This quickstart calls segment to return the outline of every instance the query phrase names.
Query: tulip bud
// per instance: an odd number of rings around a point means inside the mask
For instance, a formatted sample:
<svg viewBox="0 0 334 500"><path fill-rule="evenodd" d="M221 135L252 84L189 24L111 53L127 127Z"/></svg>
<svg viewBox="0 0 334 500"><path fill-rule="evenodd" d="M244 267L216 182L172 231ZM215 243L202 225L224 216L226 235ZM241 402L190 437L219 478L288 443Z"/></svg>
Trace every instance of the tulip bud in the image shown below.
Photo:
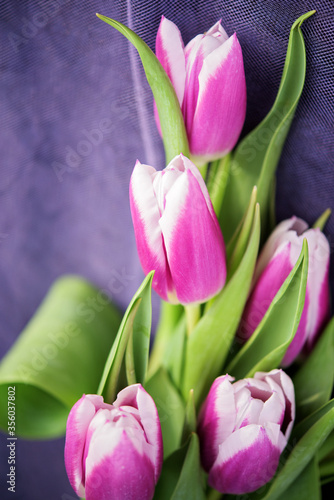
<svg viewBox="0 0 334 500"><path fill-rule="evenodd" d="M163 171L156 171L153 167L136 162L130 181L130 204L139 258L145 273L155 270L153 287L163 299L171 302L184 304L205 302L219 292L224 285L226 276L225 249L223 238L206 186L199 171L189 159L181 155L174 158Z"/></svg>
<svg viewBox="0 0 334 500"><path fill-rule="evenodd" d="M200 413L198 431L201 448L201 458L203 467L209 475L208 480L209 484L220 492L238 495L254 491L269 481L274 475L278 465L281 452L285 447L290 436L295 416L295 408L294 389L291 379L281 370L275 369L268 373L258 372L254 377L238 381L232 384L234 378L226 375L217 378L214 382L205 401Z"/></svg>
<svg viewBox="0 0 334 500"><path fill-rule="evenodd" d="M175 90L184 118L191 153L193 157L197 157L197 163L202 164L221 157L232 150L237 141L243 126L246 110L246 87L242 53L236 33L229 38L219 21L204 34L198 35L188 43L185 49L178 26L162 16L156 40L156 55L166 72ZM159 118L155 107L155 117L160 132Z"/></svg>
<svg viewBox="0 0 334 500"><path fill-rule="evenodd" d="M309 351L313 346L319 334L329 318L330 311L329 288L329 262L330 254L329 243L320 229L308 229L308 225L301 219L294 217L281 222L273 232L265 245L260 256L255 270L254 287L245 308L238 334L243 339L248 339L261 321L274 297L296 263L302 249L303 239L306 238L309 250L309 263L305 302L300 322L296 333L288 349L282 362L282 366L287 366L291 364L304 347Z"/></svg>
<svg viewBox="0 0 334 500"><path fill-rule="evenodd" d="M92 395L84 395L73 407L70 412L67 423L65 449L65 464L70 483L78 496L84 497L88 500L108 500L112 498L116 500L136 500L140 498L144 500L152 500L154 493L155 487L161 471L163 453L161 429L157 411L153 400L140 384L127 387L119 393L116 400L112 405L104 403L102 396Z"/></svg>

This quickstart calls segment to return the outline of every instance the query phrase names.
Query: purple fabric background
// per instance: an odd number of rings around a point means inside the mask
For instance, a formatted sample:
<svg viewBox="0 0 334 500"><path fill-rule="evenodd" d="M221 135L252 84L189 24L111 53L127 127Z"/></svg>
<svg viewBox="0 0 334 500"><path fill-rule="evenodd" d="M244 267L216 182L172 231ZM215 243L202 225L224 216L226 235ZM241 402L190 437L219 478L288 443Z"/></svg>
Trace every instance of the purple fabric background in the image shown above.
<svg viewBox="0 0 334 500"><path fill-rule="evenodd" d="M269 1L255 0L186 0L181 2L108 0L53 0L16 2L5 0L1 3L1 78L2 156L0 230L0 322L1 356L9 349L43 298L54 279L65 273L78 273L104 289L114 275L125 276L117 293L110 289L111 298L124 310L143 277L137 257L128 201L128 181L136 159L162 168L164 160L161 142L152 119L152 97L136 53L120 34L95 17L96 11L130 25L153 49L156 31L162 14L177 23L186 43L198 33L206 30L220 18L228 34L237 32L244 54L248 94L248 110L243 135L255 127L269 110L276 96L283 67L290 27L298 16L313 8L318 12L303 25L307 52L307 74L305 88L278 168L277 185L277 218L281 220L295 214L312 223L328 207L333 207L334 176L333 171L333 3L329 0ZM18 467L16 500L74 499L63 465L63 439L48 443L18 441ZM333 251L334 242L334 216L325 227ZM1 471L7 470L4 435L1 435ZM1 498L11 498L2 473Z"/></svg>

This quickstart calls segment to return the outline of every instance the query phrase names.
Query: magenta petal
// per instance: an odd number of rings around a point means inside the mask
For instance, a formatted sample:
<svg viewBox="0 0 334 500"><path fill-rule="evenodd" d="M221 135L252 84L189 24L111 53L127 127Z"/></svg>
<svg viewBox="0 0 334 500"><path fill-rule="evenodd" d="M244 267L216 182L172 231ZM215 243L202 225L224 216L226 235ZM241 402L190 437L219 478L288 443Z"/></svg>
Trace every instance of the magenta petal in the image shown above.
<svg viewBox="0 0 334 500"><path fill-rule="evenodd" d="M169 271L164 248L163 240L159 224L160 214L159 208L153 187L153 183L156 172L154 168L147 165L143 165L137 162L132 174L130 182L130 206L139 258L145 274L155 269L153 284L155 289L163 299L168 300L168 293L172 286L170 279Z"/></svg>
<svg viewBox="0 0 334 500"><path fill-rule="evenodd" d="M206 200L200 188L196 179L189 169L178 178L166 197L166 207L160 221L160 225L164 238L166 253L173 282L179 302L183 304L205 302L221 290L225 282L226 277L225 254L224 244L221 232L217 229L217 225L207 208ZM188 265L190 256L192 266Z"/></svg>
<svg viewBox="0 0 334 500"><path fill-rule="evenodd" d="M219 445L233 432L236 419L236 412L233 387L231 383L234 379L227 374L216 379L212 385L208 395L199 415L198 433L200 438L201 446L201 460L204 469L208 472L215 460L219 450Z"/></svg>
<svg viewBox="0 0 334 500"><path fill-rule="evenodd" d="M85 479L85 472L83 468L83 455L85 446L87 430L98 408L103 406L103 400L102 396L90 395L89 396L83 395L72 408L67 421L66 432L65 450L64 454L65 462L65 466L70 483L75 492L82 497L85 493L84 485Z"/></svg>
<svg viewBox="0 0 334 500"><path fill-rule="evenodd" d="M90 453L87 459L87 467L86 500L139 500L152 500L155 487L154 468L151 461L144 453L140 453L124 430L118 437L115 445L115 437L110 433L106 436L99 436L100 439L91 442ZM103 445L106 439L110 446L110 452L105 454L99 458L101 446Z"/></svg>
<svg viewBox="0 0 334 500"><path fill-rule="evenodd" d="M162 16L156 39L156 55L172 83L179 101L182 106L185 84L186 73L185 64L184 46L181 34L178 28L174 23Z"/></svg>
<svg viewBox="0 0 334 500"><path fill-rule="evenodd" d="M288 241L292 241L296 243L298 236L304 232L308 227L307 223L294 216L289 219L285 220L278 224L274 231L270 235L262 250L257 262L253 281L256 282L281 244L285 243ZM301 251L301 244L300 249Z"/></svg>
<svg viewBox="0 0 334 500"><path fill-rule="evenodd" d="M235 34L205 58L199 77L199 90L196 111L195 111L189 138L190 150L194 156L208 157L210 159L221 157L233 148L237 141L244 123L246 108L246 87L242 54L241 47Z"/></svg>
<svg viewBox="0 0 334 500"><path fill-rule="evenodd" d="M257 372L254 376L255 380L256 379L264 380L272 389L276 388L273 382L281 388L285 401L285 411L284 420L281 426L283 434L284 434L287 440L289 439L292 429L295 417L295 395L293 383L290 377L281 369L274 369L268 373L262 372Z"/></svg>
<svg viewBox="0 0 334 500"><path fill-rule="evenodd" d="M145 433L147 441L151 446L151 451L149 454L155 470L155 480L158 480L161 470L163 458L163 446L160 422L156 406L152 398L144 389L140 384L136 384L127 387L118 394L113 406L117 407L128 406L133 406L139 410L140 421Z"/></svg>
<svg viewBox="0 0 334 500"><path fill-rule="evenodd" d="M329 272L330 249L328 240L322 232L318 229L311 229L302 234L307 240L309 248L309 267L307 287L310 299L307 322L307 349L310 350L313 346L319 334L322 330L329 319L330 315Z"/></svg>
<svg viewBox="0 0 334 500"><path fill-rule="evenodd" d="M183 41L178 27L172 22L162 16L156 39L156 55L171 81L177 96L180 106L182 106L184 96L186 72L185 69L185 58ZM160 134L162 136L160 121L156 105L154 101L154 114L157 127Z"/></svg>
<svg viewBox="0 0 334 500"><path fill-rule="evenodd" d="M290 256L290 249L291 243L287 242L269 263L258 280L247 302L239 328L238 337L243 340L247 340L255 330L261 321L277 292L293 268Z"/></svg>
<svg viewBox="0 0 334 500"><path fill-rule="evenodd" d="M249 425L238 430L231 435L226 440L220 447L218 457L209 474L209 484L222 493L236 494L237 495L255 491L269 481L274 475L278 465L280 455L280 451L277 445L279 438L279 426L274 424L267 428L257 425Z"/></svg>

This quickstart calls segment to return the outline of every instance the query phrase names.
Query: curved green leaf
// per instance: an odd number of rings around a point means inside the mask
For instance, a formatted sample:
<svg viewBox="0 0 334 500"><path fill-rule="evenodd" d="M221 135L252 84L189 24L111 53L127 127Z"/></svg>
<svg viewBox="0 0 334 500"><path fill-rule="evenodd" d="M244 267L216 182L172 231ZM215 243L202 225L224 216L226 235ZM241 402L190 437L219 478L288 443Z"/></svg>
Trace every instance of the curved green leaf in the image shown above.
<svg viewBox="0 0 334 500"><path fill-rule="evenodd" d="M219 374L228 353L247 298L257 256L260 234L260 221L259 206L255 210L253 224L246 251L237 269L228 283L214 301L210 308L200 320L192 332L188 340L186 350L183 390L184 398L188 396L190 389L194 389L194 398L197 405L201 401L213 381Z"/></svg>
<svg viewBox="0 0 334 500"><path fill-rule="evenodd" d="M28 438L37 438L49 439L62 435L65 431L68 414L74 403L85 393L95 393L101 376L108 352L114 340L121 318L119 313L102 292L98 290L81 278L74 276L65 276L56 281L33 317L25 328L12 348L1 362L0 369L0 400L7 403L7 394L8 386L16 386L16 435ZM0 406L0 424L2 429L7 429L7 408Z"/></svg>
<svg viewBox="0 0 334 500"><path fill-rule="evenodd" d="M300 439L314 424L330 411L334 409L334 399L331 399L330 401L314 412L299 423L293 428L292 434L290 439L291 441Z"/></svg>
<svg viewBox="0 0 334 500"><path fill-rule="evenodd" d="M319 472L319 468L317 462L314 457L306 466L295 480L290 484L288 489L283 492L278 498L278 500L321 500L321 490Z"/></svg>
<svg viewBox="0 0 334 500"><path fill-rule="evenodd" d="M145 384L145 388L154 400L158 411L162 431L164 452L164 459L180 447L181 440L185 416L185 404L183 400L168 374L164 368L159 368L154 374Z"/></svg>
<svg viewBox="0 0 334 500"><path fill-rule="evenodd" d="M328 405L328 410L312 425L296 444L292 450L284 465L278 474L274 479L267 493L262 500L276 500L288 489L293 482L309 463L312 459L319 448L334 428L334 408Z"/></svg>
<svg viewBox="0 0 334 500"><path fill-rule="evenodd" d="M183 500L187 498L194 500L205 500L206 498L204 491L203 473L200 465L199 442L197 434L193 433L191 437L187 453L181 472L180 476L175 489L171 497L171 500Z"/></svg>
<svg viewBox="0 0 334 500"><path fill-rule="evenodd" d="M313 225L313 228L318 228L322 231L324 228L328 220L331 215L332 211L330 208L327 208L323 213L315 222Z"/></svg>
<svg viewBox="0 0 334 500"><path fill-rule="evenodd" d="M111 403L115 400L117 384L126 348L130 338L132 343L131 356L133 356L131 366L135 372L132 376L128 374L128 381L134 377L137 382L144 383L148 359L149 342L151 326L151 317L152 313L151 300L151 288L154 271L151 271L144 280L133 297L124 315L115 340L112 346L107 360L105 364L102 376L97 393L104 396L107 402ZM138 349L138 352L134 353L134 348Z"/></svg>
<svg viewBox="0 0 334 500"><path fill-rule="evenodd" d="M295 389L297 413L298 419L304 418L325 404L329 399L332 392L334 380L334 318L333 318L319 339L313 351L295 375L293 381Z"/></svg>
<svg viewBox="0 0 334 500"><path fill-rule="evenodd" d="M185 445L175 451L164 461L161 474L158 482L155 489L154 500L170 500L174 490L176 486L184 463L188 447L186 443Z"/></svg>
<svg viewBox="0 0 334 500"><path fill-rule="evenodd" d="M304 304L308 269L308 262L307 241L304 239L302 251L296 264L274 298L261 322L251 337L230 363L226 371L238 379L246 377L252 377L256 371L269 371L279 366L282 359L297 330Z"/></svg>
<svg viewBox="0 0 334 500"><path fill-rule="evenodd" d="M254 185L258 186L258 198L261 208L261 227L263 231L268 221L268 215L271 192L270 188L286 137L288 132L304 85L306 66L306 58L304 41L300 27L305 20L316 11L311 11L298 18L291 29L284 69L279 90L274 105L266 117L240 144L235 151L230 170L230 175L224 198L222 212L225 216L222 222L223 235L227 241L231 238L246 209L246 204Z"/></svg>
<svg viewBox="0 0 334 500"><path fill-rule="evenodd" d="M142 39L126 26L119 22L102 15L95 14L102 20L116 29L130 41L137 50L141 59L145 72L147 80L152 90L157 107L159 115L166 156L167 165L176 155L182 153L189 158L189 148L183 118L175 91L167 75L159 61L151 50Z"/></svg>

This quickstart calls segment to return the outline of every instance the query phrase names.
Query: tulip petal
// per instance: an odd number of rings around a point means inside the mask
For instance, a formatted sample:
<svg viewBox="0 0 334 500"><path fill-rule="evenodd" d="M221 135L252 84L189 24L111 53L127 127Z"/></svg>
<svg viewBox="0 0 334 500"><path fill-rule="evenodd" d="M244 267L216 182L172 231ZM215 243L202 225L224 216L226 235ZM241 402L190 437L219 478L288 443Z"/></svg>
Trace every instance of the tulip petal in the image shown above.
<svg viewBox="0 0 334 500"><path fill-rule="evenodd" d="M145 273L148 274L151 270L155 270L155 274L153 280L153 287L162 298L168 301L169 291L172 293L173 287L167 262L161 230L159 225L160 213L159 208L153 187L153 183L156 172L154 168L150 166L142 164L137 161L130 180L130 204L138 253L141 264Z"/></svg>
<svg viewBox="0 0 334 500"><path fill-rule="evenodd" d="M196 156L206 156L211 159L218 158L222 156L233 148L240 134L244 122L246 110L246 87L241 47L235 34L224 43L206 57L199 75L199 89L198 98L191 129L188 133L191 153Z"/></svg>
<svg viewBox="0 0 334 500"><path fill-rule="evenodd" d="M282 390L285 400L285 414L284 421L281 426L283 432L287 440L289 439L294 421L295 417L295 395L293 383L290 377L281 369L275 369L268 373L262 372L257 372L254 376L255 379L260 379L266 381L270 387L273 387L272 381L274 381Z"/></svg>
<svg viewBox="0 0 334 500"><path fill-rule="evenodd" d="M177 26L171 21L162 16L156 39L156 55L172 83L181 107L183 100L185 86L186 72L184 49L184 46L181 34Z"/></svg>
<svg viewBox="0 0 334 500"><path fill-rule="evenodd" d="M212 385L207 398L201 410L199 418L199 427L198 431L201 442L201 457L203 468L208 472L213 464L218 453L220 444L233 432L235 426L236 416L236 410L234 396L234 391L231 383L234 379L227 374L216 379Z"/></svg>
<svg viewBox="0 0 334 500"><path fill-rule="evenodd" d="M219 21L207 31L205 35L201 34L192 39L187 45L185 49L186 72L185 93L182 109L188 135L190 136L199 93L199 75L203 65L204 59L214 50L221 46L221 44L229 38Z"/></svg>
<svg viewBox="0 0 334 500"><path fill-rule="evenodd" d="M254 284L256 282L271 259L281 244L286 242L287 240L291 241L293 234L297 233L296 236L302 234L308 227L307 223L301 219L294 216L289 219L283 221L279 223L273 232L272 232L264 246L258 259L254 275L253 282ZM286 236L286 234L291 231L290 236Z"/></svg>
<svg viewBox="0 0 334 500"><path fill-rule="evenodd" d="M307 285L307 289L310 297L307 320L307 337L306 346L309 351L312 348L319 334L324 327L330 316L329 277L329 271L330 249L328 240L322 232L317 228L306 231L303 235L307 240L309 248L309 268Z"/></svg>
<svg viewBox="0 0 334 500"><path fill-rule="evenodd" d="M224 285L226 277L226 271L224 255L224 245L221 233L207 208L206 199L199 187L196 179L190 170L186 170L177 180L166 196L166 208L160 220L161 230L164 236L164 241L170 272L179 302L183 304L204 302L218 293ZM192 265L188 265L190 256Z"/></svg>
<svg viewBox="0 0 334 500"><path fill-rule="evenodd" d="M257 282L247 302L239 329L238 336L244 340L247 340L255 330L262 319L279 289L293 268L290 257L291 242L285 244L281 245L280 249L266 267Z"/></svg>
<svg viewBox="0 0 334 500"><path fill-rule="evenodd" d="M206 36L213 36L218 38L219 40L220 38L221 43L227 41L229 37L224 29L221 25L221 20L219 20L206 32Z"/></svg>
<svg viewBox="0 0 334 500"><path fill-rule="evenodd" d="M139 440L136 447L134 443L135 436L129 437L125 430L115 429L110 427L107 432L101 432L93 435L90 445L89 453L87 457L86 464L87 478L85 491L86 493L86 500L122 500L126 498L128 500L152 500L154 493L155 485L154 472L154 468L152 463L143 450L141 454L137 447L143 442Z"/></svg>
<svg viewBox="0 0 334 500"><path fill-rule="evenodd" d="M64 455L65 461L65 466L70 483L72 487L79 497L83 497L85 493L84 483L85 479L85 472L83 466L83 457L87 430L98 408L104 405L102 396L92 395L83 395L81 399L77 401L71 410L67 421L65 449Z"/></svg>
<svg viewBox="0 0 334 500"><path fill-rule="evenodd" d="M196 109L199 91L199 77L205 58L212 52L221 46L221 41L216 37L204 35L197 35L187 46L185 50L186 60L186 76L184 100L182 109L185 123L188 135L190 135L193 123L193 120Z"/></svg>
<svg viewBox="0 0 334 500"><path fill-rule="evenodd" d="M160 422L156 406L152 398L144 389L140 383L124 388L117 396L117 398L113 405L115 407L131 406L138 409L140 421L143 427L147 441L151 446L148 450L153 465L155 469L155 479L157 482L161 471L163 456L163 446Z"/></svg>
<svg viewBox="0 0 334 500"><path fill-rule="evenodd" d="M278 425L274 424L262 426L252 424L236 431L226 439L224 443L220 446L218 456L209 474L209 484L221 493L238 494L242 494L254 491L269 481L274 475L278 465L280 454L280 450L277 444L279 440L280 429Z"/></svg>

